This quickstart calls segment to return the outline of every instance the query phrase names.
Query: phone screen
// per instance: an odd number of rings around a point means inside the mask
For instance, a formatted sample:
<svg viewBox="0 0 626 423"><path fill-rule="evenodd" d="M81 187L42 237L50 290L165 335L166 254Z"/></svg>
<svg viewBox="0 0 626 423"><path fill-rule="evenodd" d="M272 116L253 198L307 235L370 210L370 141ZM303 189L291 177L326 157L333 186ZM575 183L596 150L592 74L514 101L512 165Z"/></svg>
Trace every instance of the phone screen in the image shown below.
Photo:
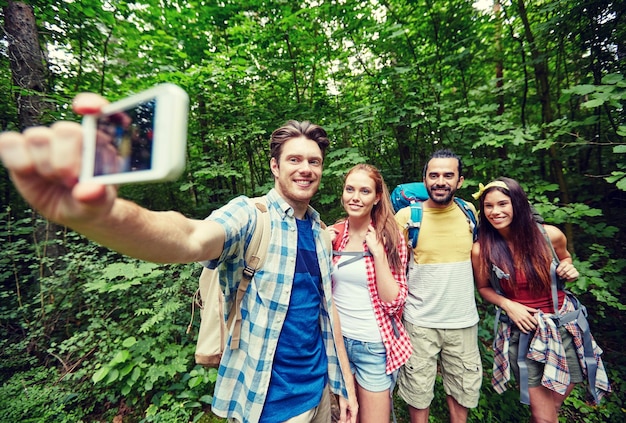
<svg viewBox="0 0 626 423"><path fill-rule="evenodd" d="M153 98L146 101L141 102L128 109L99 117L97 121L96 134L96 146L93 176L97 176L151 170L153 165L153 146L155 123L155 107L157 101Z"/></svg>

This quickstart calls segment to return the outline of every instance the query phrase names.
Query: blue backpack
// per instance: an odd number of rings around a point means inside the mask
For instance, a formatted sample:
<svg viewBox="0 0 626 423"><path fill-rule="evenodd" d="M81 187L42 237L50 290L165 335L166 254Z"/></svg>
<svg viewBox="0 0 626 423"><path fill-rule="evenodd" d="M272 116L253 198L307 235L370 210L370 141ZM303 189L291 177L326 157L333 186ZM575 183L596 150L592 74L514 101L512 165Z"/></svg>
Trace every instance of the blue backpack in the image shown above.
<svg viewBox="0 0 626 423"><path fill-rule="evenodd" d="M422 202L428 199L428 193L423 182L412 182L398 185L392 192L390 196L392 205L396 214L400 209L411 206L411 216L408 225L408 236L410 250L416 247L422 218ZM478 228L476 216L465 201L454 196L455 203L459 206L466 216L471 230L473 234L473 240L476 241L478 234Z"/></svg>

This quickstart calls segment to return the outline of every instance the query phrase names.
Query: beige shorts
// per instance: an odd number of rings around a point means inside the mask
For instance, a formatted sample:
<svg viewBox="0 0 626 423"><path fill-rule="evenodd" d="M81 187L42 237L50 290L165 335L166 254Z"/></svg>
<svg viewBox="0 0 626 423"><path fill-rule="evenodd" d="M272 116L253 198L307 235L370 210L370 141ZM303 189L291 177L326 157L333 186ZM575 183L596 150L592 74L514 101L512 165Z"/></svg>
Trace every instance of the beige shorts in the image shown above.
<svg viewBox="0 0 626 423"><path fill-rule="evenodd" d="M308 411L292 418L286 421L285 423L330 423L332 417L331 410L330 387L327 385L324 391L319 405Z"/></svg>
<svg viewBox="0 0 626 423"><path fill-rule="evenodd" d="M413 352L409 360L400 370L397 384L399 396L409 405L418 409L424 409L429 407L434 396L434 385L437 374L437 366L439 361L442 375L444 391L451 396L461 405L467 408L475 408L478 404L483 373L481 359L478 347L477 325L462 329L434 329L415 326L405 320L404 325L410 337L413 348Z"/></svg>

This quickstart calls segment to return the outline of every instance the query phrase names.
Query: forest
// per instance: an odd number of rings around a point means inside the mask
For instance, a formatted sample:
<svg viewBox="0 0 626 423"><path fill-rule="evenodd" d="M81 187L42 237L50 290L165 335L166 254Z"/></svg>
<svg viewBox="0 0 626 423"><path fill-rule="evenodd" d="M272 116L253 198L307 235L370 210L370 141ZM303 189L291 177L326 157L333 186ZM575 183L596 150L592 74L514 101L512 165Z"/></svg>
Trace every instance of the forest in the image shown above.
<svg viewBox="0 0 626 423"><path fill-rule="evenodd" d="M390 190L399 183L421 180L421 169L432 151L449 147L463 158L465 182L457 194L469 202L478 185L504 175L518 180L545 221L562 229L581 276L567 287L587 306L592 332L601 347L614 392L594 407L584 386L578 386L562 407L561 422L622 422L626 413L626 355L622 346L626 331L626 219L626 2L611 0L386 0L33 0L28 2L1 0L0 131L20 131L32 125L47 125L59 119L79 121L69 105L77 93L88 91L116 100L163 82L176 83L190 95L186 169L176 182L121 185L119 195L154 210L177 210L190 217L201 218L239 194L258 195L274 186L269 166L269 135L288 119L308 120L325 127L332 141L324 162L323 182L312 204L330 224L342 215L340 200L343 174L354 165L365 161L380 168ZM20 198L3 166L0 170L0 422L218 422L209 409L216 372L193 363L199 316L192 317L192 300L201 270L199 264L165 265L138 261L119 255L41 217ZM469 415L470 422L525 422L530 416L514 385L500 396L491 387L493 309L477 296L481 318L479 333L484 371L480 404ZM445 396L439 383L429 421L448 422ZM397 397L394 402L398 422L409 422L406 407Z"/></svg>

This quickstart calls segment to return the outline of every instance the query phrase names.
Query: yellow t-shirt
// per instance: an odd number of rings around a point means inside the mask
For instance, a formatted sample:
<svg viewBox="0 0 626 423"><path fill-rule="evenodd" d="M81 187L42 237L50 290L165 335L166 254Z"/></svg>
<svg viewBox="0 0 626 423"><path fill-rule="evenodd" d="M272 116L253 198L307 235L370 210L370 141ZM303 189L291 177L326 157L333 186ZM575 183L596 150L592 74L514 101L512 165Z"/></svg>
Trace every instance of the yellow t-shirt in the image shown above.
<svg viewBox="0 0 626 423"><path fill-rule="evenodd" d="M471 263L471 251L473 240L473 235L466 215L454 201L449 206L442 208L430 208L424 207L417 245L413 252L413 260L409 265L408 283L409 291L404 312L404 318L414 325L431 328L458 329L475 325L479 320L475 302L473 273ZM408 232L407 223L410 219L410 206L399 211L396 215L397 222L404 229L405 237Z"/></svg>

